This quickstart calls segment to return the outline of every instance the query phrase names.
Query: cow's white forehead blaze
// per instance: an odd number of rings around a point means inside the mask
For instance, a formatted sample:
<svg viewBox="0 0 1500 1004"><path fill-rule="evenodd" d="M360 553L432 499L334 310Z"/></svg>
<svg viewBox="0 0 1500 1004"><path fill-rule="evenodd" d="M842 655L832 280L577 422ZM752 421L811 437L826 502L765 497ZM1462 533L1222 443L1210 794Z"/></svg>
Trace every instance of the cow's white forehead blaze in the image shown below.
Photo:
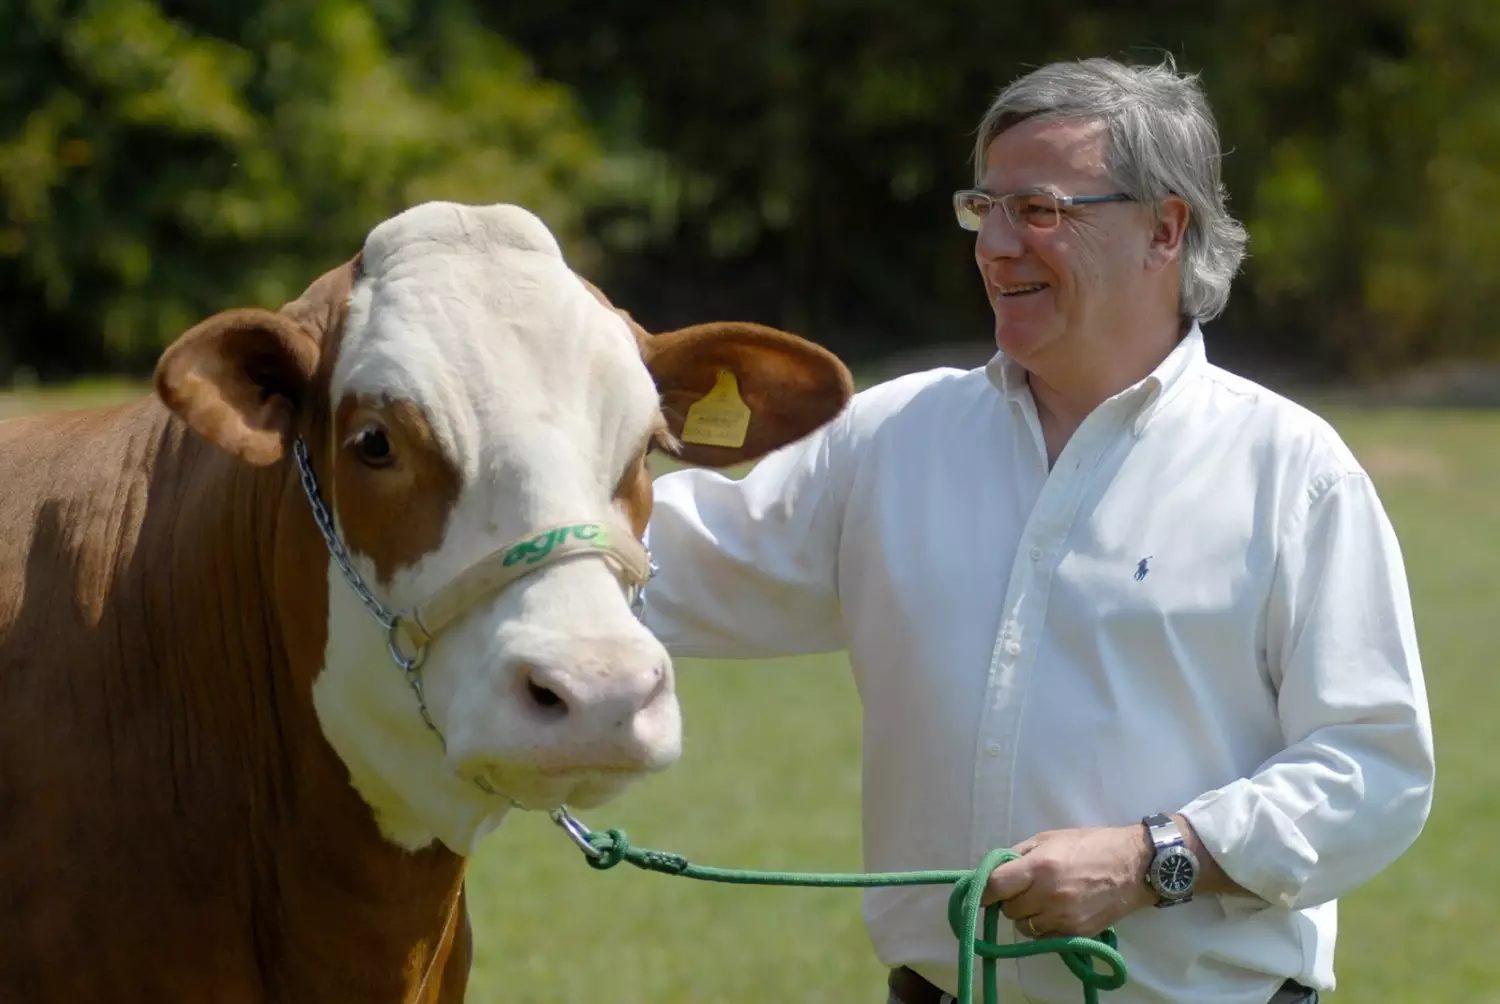
<svg viewBox="0 0 1500 1004"><path fill-rule="evenodd" d="M359 509L381 472L358 471L333 487L340 527L355 525L354 563L395 608L410 609L483 555L543 526L610 517L630 532L614 494L631 476L644 442L660 420L656 392L633 337L618 314L599 303L567 266L555 241L539 219L519 208L428 204L381 223L368 237L330 384L334 452L360 433L339 423L380 421L381 407L421 415L427 448L443 454L427 467L454 471L457 489L430 551L382 562L382 513ZM461 851L497 821L507 803L487 798L470 779L478 776L528 807L605 797L631 775L666 765L678 755L680 727L667 654L629 613L620 584L604 561L569 561L521 581L460 619L432 645L423 671L428 703L448 749L420 724L413 695L386 657L383 635L330 568L329 645L314 695L325 730L391 839L415 848L436 837ZM335 470L356 470L346 451Z"/></svg>
<svg viewBox="0 0 1500 1004"><path fill-rule="evenodd" d="M435 202L408 211L378 226L367 240L331 390L335 403L350 393L382 394L423 405L435 432L459 463L478 462L482 423L529 414L570 419L575 426L592 418L631 429L650 420L657 407L654 389L623 319L597 302L567 266L553 237L535 216L515 206L469 207ZM593 397L594 414L573 404L583 397Z"/></svg>

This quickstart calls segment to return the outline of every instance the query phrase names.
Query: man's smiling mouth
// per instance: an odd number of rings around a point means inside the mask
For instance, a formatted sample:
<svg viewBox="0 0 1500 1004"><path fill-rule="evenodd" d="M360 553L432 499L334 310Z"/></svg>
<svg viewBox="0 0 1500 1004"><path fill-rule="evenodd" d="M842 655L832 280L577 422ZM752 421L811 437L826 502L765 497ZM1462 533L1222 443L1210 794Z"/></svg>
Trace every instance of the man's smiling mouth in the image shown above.
<svg viewBox="0 0 1500 1004"><path fill-rule="evenodd" d="M1011 285L1002 285L994 287L996 299L1024 295L1037 292L1050 288L1044 283L1026 283Z"/></svg>

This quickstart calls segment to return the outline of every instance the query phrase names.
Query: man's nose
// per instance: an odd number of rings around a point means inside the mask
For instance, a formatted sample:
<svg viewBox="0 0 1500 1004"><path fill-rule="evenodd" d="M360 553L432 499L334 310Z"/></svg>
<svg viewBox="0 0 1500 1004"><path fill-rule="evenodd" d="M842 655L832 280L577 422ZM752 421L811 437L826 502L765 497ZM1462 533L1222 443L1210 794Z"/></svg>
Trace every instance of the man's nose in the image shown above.
<svg viewBox="0 0 1500 1004"><path fill-rule="evenodd" d="M975 253L976 259L982 264L987 261L1018 257L1024 249L1024 244L1019 230L997 205L983 220L976 238Z"/></svg>

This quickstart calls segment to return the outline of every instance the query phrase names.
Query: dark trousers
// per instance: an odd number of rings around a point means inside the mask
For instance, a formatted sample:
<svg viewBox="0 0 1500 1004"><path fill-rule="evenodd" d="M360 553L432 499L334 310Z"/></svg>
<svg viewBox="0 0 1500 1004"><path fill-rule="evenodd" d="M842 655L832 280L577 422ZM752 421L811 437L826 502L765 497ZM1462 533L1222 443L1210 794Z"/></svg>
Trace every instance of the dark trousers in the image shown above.
<svg viewBox="0 0 1500 1004"><path fill-rule="evenodd" d="M889 994L887 1004L954 1004L955 998L944 992L911 969L903 967L890 970L888 985ZM1317 991L1305 987L1289 979L1267 1004L1317 1004L1319 997Z"/></svg>

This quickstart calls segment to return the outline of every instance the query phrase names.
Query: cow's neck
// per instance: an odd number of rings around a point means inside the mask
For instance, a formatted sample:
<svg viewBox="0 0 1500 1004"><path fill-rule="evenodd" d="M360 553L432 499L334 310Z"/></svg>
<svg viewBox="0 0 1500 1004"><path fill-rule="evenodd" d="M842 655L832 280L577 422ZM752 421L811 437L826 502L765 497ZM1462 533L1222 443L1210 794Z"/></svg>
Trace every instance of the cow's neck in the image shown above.
<svg viewBox="0 0 1500 1004"><path fill-rule="evenodd" d="M264 470L250 467L203 444L173 423L162 431L163 452L182 461L165 466L188 477L160 507L170 507L169 543L139 585L176 625L196 625L190 632L169 629L156 641L158 651L180 653L177 671L195 675L236 707L244 735L209 734L219 722L195 722L206 734L188 738L189 748L215 748L226 791L246 792L224 827L203 834L239 860L255 862L249 893L257 965L273 998L292 1000L434 1000L449 963L467 972L467 925L460 900L465 860L437 845L413 853L383 838L368 807L351 786L347 769L322 734L312 704L312 690L327 644L328 560L289 463Z"/></svg>
<svg viewBox="0 0 1500 1004"><path fill-rule="evenodd" d="M277 999L320 1001L364 1000L420 1002L461 999L469 965L468 922L462 898L464 859L436 844L415 853L396 847L379 834L364 803L350 787L347 776L331 754L308 766L296 819L285 819L274 871L285 921L280 942L280 972L272 996Z"/></svg>
<svg viewBox="0 0 1500 1004"><path fill-rule="evenodd" d="M389 654L385 632L361 603L335 566L329 562L327 575L328 641L312 695L322 732L347 768L354 787L371 808L382 835L399 846L415 851L438 841L458 853L471 853L479 840L495 828L512 805L504 797L483 792L473 782L458 777L447 762L443 738L423 718L416 694Z"/></svg>

